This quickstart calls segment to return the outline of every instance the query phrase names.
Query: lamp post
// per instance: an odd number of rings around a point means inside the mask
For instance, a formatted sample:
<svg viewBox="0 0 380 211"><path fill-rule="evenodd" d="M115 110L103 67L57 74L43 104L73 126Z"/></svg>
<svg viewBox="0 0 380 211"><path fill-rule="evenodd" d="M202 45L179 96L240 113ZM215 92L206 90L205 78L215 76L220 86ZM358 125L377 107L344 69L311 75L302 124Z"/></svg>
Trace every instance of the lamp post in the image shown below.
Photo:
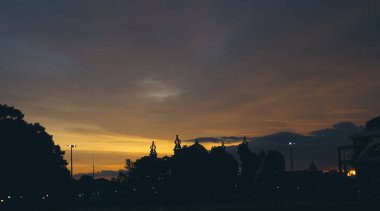
<svg viewBox="0 0 380 211"><path fill-rule="evenodd" d="M95 169L94 156L94 152L93 154L93 166L91 167L93 167L92 171L93 169L92 175L95 180Z"/></svg>
<svg viewBox="0 0 380 211"><path fill-rule="evenodd" d="M73 148L77 146L73 144L70 144L66 146L70 147L70 154L71 160L70 164L71 168L70 175L71 179L73 179Z"/></svg>
<svg viewBox="0 0 380 211"><path fill-rule="evenodd" d="M293 145L295 145L295 142L289 142L288 145L289 143L290 155L290 166L292 172L293 170Z"/></svg>

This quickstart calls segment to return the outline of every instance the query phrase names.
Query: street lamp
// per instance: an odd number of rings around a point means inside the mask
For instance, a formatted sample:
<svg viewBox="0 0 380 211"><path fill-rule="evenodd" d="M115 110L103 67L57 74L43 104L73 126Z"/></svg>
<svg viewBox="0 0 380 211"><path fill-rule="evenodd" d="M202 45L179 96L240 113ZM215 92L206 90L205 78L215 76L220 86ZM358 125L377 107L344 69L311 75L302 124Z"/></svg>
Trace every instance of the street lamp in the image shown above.
<svg viewBox="0 0 380 211"><path fill-rule="evenodd" d="M290 142L288 143L290 150L290 159L291 167L291 171L293 171L293 145L295 145L295 142Z"/></svg>
<svg viewBox="0 0 380 211"><path fill-rule="evenodd" d="M71 168L70 175L72 180L73 178L73 148L77 146L73 144L70 144L66 146L70 147L70 151L71 163L70 164Z"/></svg>

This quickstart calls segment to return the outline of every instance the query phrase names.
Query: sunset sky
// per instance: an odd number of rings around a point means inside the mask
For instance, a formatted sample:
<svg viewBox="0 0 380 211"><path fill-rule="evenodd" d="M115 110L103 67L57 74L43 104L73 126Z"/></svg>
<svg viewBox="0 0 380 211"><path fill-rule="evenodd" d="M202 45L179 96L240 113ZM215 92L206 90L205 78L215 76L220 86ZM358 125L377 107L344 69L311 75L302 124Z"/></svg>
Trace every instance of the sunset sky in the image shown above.
<svg viewBox="0 0 380 211"><path fill-rule="evenodd" d="M160 156L172 154L173 141L177 133L183 141L200 137L241 136L260 136L282 131L292 131L304 134L331 126L338 122L350 121L361 126L367 120L380 114L380 1L330 1L271 1L225 0L209 1L53 1L8 0L0 2L0 102L17 107L25 113L27 122L40 122L63 149L68 150L67 144L78 144L75 150L76 172L92 172L92 152L95 156L97 170L115 170L123 168L125 158L134 159L149 152L149 145L154 139ZM216 143L205 144L209 147Z"/></svg>

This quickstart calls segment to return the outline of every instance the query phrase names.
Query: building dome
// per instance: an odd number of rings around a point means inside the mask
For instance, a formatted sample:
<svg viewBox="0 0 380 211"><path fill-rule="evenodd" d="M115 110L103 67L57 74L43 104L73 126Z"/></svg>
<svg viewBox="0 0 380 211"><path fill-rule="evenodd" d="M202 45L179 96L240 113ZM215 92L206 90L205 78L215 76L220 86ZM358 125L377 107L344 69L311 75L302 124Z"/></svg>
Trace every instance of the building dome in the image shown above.
<svg viewBox="0 0 380 211"><path fill-rule="evenodd" d="M188 149L191 154L200 155L207 155L208 153L207 149L203 146L196 140L194 144L189 147Z"/></svg>

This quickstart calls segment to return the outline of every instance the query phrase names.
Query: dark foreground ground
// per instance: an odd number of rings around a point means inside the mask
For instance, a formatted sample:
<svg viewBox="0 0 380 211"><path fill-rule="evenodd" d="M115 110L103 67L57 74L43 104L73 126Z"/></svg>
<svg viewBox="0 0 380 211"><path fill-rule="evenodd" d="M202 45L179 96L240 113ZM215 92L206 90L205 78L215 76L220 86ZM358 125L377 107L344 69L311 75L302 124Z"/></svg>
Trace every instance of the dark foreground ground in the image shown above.
<svg viewBox="0 0 380 211"><path fill-rule="evenodd" d="M90 208L86 209L75 209L69 211L119 211L126 210L135 211L139 210L156 211L156 210L161 211L194 211L192 210L199 211L209 210L216 211L243 211L247 210L270 211L279 211L284 210L301 211L311 211L334 210L332 211L340 210L345 211L356 210L354 211L363 210L380 210L380 202L295 202L297 203L291 202L272 203L266 202L264 203L246 204L242 205L232 204L214 204L192 205L180 205L154 206L142 206L130 208L122 207L105 208L99 209L101 208L94 209Z"/></svg>

